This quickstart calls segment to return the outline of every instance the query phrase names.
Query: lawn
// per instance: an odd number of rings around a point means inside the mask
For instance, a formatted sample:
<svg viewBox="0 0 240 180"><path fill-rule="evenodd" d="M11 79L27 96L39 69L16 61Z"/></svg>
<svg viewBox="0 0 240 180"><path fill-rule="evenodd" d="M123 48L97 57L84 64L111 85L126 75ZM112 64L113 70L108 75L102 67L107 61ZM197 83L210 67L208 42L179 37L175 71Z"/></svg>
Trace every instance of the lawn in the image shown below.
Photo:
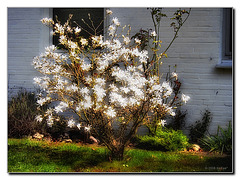
<svg viewBox="0 0 240 180"><path fill-rule="evenodd" d="M105 147L101 146L85 145L74 143L53 142L24 139L8 139L8 172L84 172L160 172L232 172L232 160L231 156L221 155L217 154L201 153L177 152L169 152L151 151L136 149L127 149L124 160L122 161L109 161L108 156L109 152Z"/></svg>

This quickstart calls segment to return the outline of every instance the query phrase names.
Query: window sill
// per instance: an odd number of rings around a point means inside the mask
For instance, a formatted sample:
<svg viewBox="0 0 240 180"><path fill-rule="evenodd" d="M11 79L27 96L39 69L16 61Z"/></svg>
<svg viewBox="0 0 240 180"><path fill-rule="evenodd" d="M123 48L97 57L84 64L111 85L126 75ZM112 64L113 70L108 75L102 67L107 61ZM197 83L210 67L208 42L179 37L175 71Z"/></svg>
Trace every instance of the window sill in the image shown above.
<svg viewBox="0 0 240 180"><path fill-rule="evenodd" d="M222 62L216 65L216 68L227 69L233 68L232 67L232 61L230 62Z"/></svg>

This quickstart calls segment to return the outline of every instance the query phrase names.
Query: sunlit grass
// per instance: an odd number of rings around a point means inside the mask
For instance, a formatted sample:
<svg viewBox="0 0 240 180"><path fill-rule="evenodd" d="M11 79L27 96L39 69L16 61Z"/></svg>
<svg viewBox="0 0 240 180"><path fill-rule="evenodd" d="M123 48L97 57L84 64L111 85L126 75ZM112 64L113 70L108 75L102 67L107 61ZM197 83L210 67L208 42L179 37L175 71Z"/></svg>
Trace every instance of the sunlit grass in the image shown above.
<svg viewBox="0 0 240 180"><path fill-rule="evenodd" d="M186 154L178 152L169 152L151 151L136 149L127 149L126 151L124 160L120 161L109 161L108 155L109 153L105 147L95 146L89 146L72 143L65 143L41 141L37 141L25 139L8 139L8 171L11 172L221 172L232 171L231 162L231 157L227 156L203 156L191 154Z"/></svg>

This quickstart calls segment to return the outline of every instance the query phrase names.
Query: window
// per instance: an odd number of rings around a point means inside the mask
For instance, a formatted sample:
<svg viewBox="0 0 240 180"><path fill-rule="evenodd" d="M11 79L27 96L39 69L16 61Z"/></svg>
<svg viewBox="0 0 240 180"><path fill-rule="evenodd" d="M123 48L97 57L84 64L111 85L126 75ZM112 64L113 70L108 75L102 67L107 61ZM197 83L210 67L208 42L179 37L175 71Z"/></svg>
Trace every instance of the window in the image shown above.
<svg viewBox="0 0 240 180"><path fill-rule="evenodd" d="M71 26L73 27L77 27L77 23L81 28L82 30L80 35L87 39L92 35L101 35L99 34L103 35L103 29L104 25L103 21L104 17L104 9L102 8L54 8L53 11L53 18L55 22L56 20L56 16L59 22L60 20L61 24L64 24L66 22L69 16L69 14L73 14L73 16L71 22ZM59 42L58 43L58 38L59 37L55 36L53 38L53 44L57 46ZM95 33L92 27L93 25L95 29L96 29L96 32ZM90 15L92 22L89 19L88 13ZM82 20L83 18L86 23L86 25ZM76 23L73 22L75 21Z"/></svg>
<svg viewBox="0 0 240 180"><path fill-rule="evenodd" d="M232 61L233 37L233 9L231 8L223 8L222 11L223 14L222 19L222 43L221 58L221 62L216 66L219 68L231 68L232 66Z"/></svg>

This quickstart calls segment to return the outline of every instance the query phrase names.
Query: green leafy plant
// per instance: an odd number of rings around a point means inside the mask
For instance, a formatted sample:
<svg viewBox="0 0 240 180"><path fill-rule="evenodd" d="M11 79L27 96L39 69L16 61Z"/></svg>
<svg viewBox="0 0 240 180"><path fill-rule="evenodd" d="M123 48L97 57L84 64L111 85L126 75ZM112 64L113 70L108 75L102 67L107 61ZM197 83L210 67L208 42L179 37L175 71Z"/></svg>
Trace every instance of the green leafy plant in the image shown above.
<svg viewBox="0 0 240 180"><path fill-rule="evenodd" d="M190 134L189 132L190 140L191 142L198 143L199 140L203 138L208 129L209 126L212 119L212 115L210 111L206 109L201 120L195 122L195 124L190 126Z"/></svg>
<svg viewBox="0 0 240 180"><path fill-rule="evenodd" d="M216 135L205 135L205 136L201 141L204 146L211 152L213 151L222 153L226 153L228 154L232 152L232 125L230 121L226 129L221 128L223 127L218 126L217 133Z"/></svg>
<svg viewBox="0 0 240 180"><path fill-rule="evenodd" d="M155 136L148 135L142 136L137 136L135 141L138 148L150 150L170 151L178 151L183 150L189 146L188 140L187 136L183 134L181 130L178 130L176 131L172 129L163 128L159 128L157 131Z"/></svg>

